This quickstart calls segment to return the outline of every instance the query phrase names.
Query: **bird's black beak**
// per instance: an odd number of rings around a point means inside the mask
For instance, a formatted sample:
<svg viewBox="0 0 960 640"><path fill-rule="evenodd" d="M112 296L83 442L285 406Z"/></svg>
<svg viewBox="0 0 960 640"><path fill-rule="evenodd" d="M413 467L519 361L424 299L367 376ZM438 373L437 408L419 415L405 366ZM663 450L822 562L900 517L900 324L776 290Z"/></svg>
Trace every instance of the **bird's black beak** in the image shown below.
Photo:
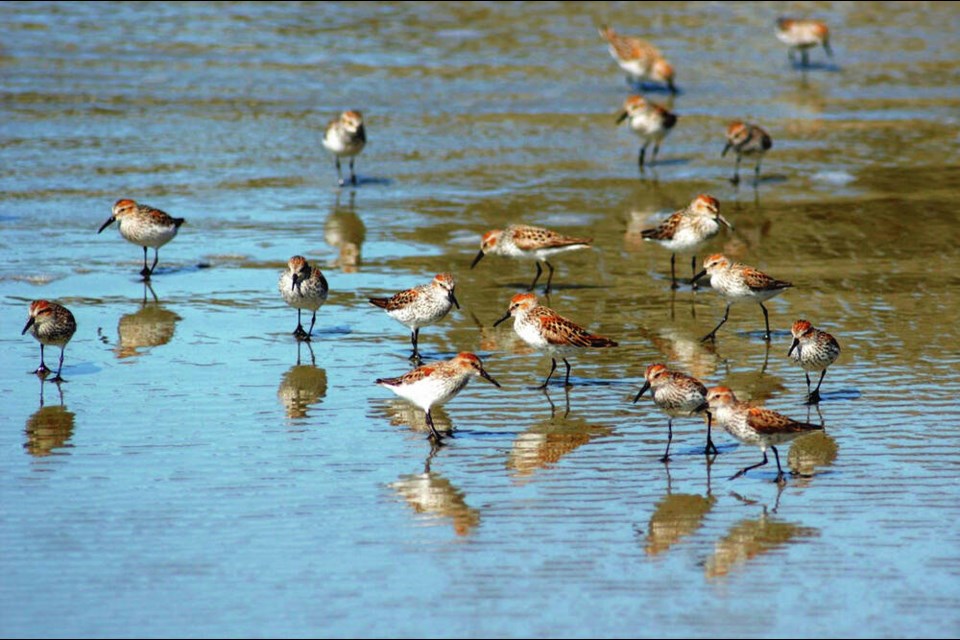
<svg viewBox="0 0 960 640"><path fill-rule="evenodd" d="M628 116L627 110L623 110L625 111L620 112L616 120L616 124L618 124L618 125L624 121Z"/></svg>
<svg viewBox="0 0 960 640"><path fill-rule="evenodd" d="M650 387L649 381L646 381L637 394L632 402L636 403L642 396Z"/></svg>
<svg viewBox="0 0 960 640"><path fill-rule="evenodd" d="M725 157L726 153L729 151L732 146L732 144L728 142L725 146L721 154L721 157Z"/></svg>
<svg viewBox="0 0 960 640"><path fill-rule="evenodd" d="M495 327L497 326L511 317L509 310L508 311L505 315L495 322L493 326Z"/></svg>
<svg viewBox="0 0 960 640"><path fill-rule="evenodd" d="M799 340L798 338L794 338L793 342L789 350L788 351L788 357L791 356L793 351L799 347ZM799 349L798 352L799 354Z"/></svg>
<svg viewBox="0 0 960 640"><path fill-rule="evenodd" d="M698 273L692 278L691 283L692 284L697 282L707 274L706 269L702 270Z"/></svg>
<svg viewBox="0 0 960 640"><path fill-rule="evenodd" d="M734 228L722 215L718 213L717 216L717 220L724 225L728 227L731 231L735 229Z"/></svg>
<svg viewBox="0 0 960 640"><path fill-rule="evenodd" d="M481 377L487 380L497 387L502 388L500 384L488 374L485 370L481 368L480 373Z"/></svg>
<svg viewBox="0 0 960 640"><path fill-rule="evenodd" d="M449 298L454 305L455 305L457 309L461 309L457 299L456 298L453 291L449 291Z"/></svg>
<svg viewBox="0 0 960 640"><path fill-rule="evenodd" d="M293 289L295 289L297 293L302 295L301 289L300 285L302 281L302 278L299 273L294 273L292 277L292 281Z"/></svg>
<svg viewBox="0 0 960 640"><path fill-rule="evenodd" d="M35 319L34 317L30 317L26 323L20 335L24 335L30 328L35 323Z"/></svg>
<svg viewBox="0 0 960 640"><path fill-rule="evenodd" d="M110 216L101 226L98 230L98 234L100 233L106 228L110 225L116 220L115 216Z"/></svg>
<svg viewBox="0 0 960 640"><path fill-rule="evenodd" d="M483 250L481 249L473 261L470 268L474 268L480 261L484 256L485 255Z"/></svg>

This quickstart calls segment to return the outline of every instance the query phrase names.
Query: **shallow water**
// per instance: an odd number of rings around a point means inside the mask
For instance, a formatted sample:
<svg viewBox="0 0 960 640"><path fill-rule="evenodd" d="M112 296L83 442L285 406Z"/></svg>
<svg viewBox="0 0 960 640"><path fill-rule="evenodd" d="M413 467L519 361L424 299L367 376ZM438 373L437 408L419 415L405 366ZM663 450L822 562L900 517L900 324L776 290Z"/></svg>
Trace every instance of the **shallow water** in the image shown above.
<svg viewBox="0 0 960 640"><path fill-rule="evenodd" d="M3 187L0 191L0 392L1 402L0 633L16 636L705 636L956 636L960 631L960 445L957 232L960 11L955 4L819 3L814 11L832 27L835 58L804 73L792 67L771 26L783 5L590 5L559 5L177 4L5 4L0 5ZM537 392L550 360L525 348L507 323L493 330L511 295L529 284L534 267L490 256L470 271L482 232L520 221L594 237L596 249L559 257L550 306L622 345L571 357L573 388ZM792 416L826 424L826 432L781 448L781 462L797 474L779 491L772 463L731 483L730 474L760 459L758 451L715 433L722 454L708 465L699 421L676 420L673 462L662 465L667 420L647 398L631 405L646 365L659 360ZM768 304L775 336L767 346L757 306L736 306L713 346L698 341L722 317L723 304L711 291L669 290L669 253L639 240L639 231L703 192L715 195L735 228L710 246L797 286ZM428 360L475 350L503 389L476 380L434 418L456 437L431 450L422 414L371 381L408 370L409 333L365 300L427 281L441 270L456 273L462 310L420 333ZM659 165L638 173L636 139L613 121L628 88L595 32L600 21L654 40L678 68L677 127L662 145ZM175 240L163 248L151 290L139 281L141 250L100 227L119 197L132 197L189 220ZM67 349L62 387L36 380L37 343L19 333L33 298L60 300L74 312L80 328ZM332 288L310 346L293 341L294 315L275 291L280 268L297 252L322 265ZM844 353L827 375L819 409L803 406L804 376L786 357L791 321L803 317L838 336ZM359 188L341 190L319 140L326 122L344 108L363 109L371 142L358 160ZM775 139L758 185L731 186L732 159L720 159L723 127L734 117L760 122Z"/></svg>

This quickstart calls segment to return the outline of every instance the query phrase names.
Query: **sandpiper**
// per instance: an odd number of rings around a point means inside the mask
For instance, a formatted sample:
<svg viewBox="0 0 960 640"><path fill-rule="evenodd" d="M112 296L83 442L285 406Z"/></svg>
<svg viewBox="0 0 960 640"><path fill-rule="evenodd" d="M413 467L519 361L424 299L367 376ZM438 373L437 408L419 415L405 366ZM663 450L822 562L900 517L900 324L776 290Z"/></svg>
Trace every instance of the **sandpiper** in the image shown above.
<svg viewBox="0 0 960 640"><path fill-rule="evenodd" d="M328 284L320 268L312 267L303 256L295 255L289 259L287 270L281 273L278 284L279 290L284 300L288 305L297 309L298 313L298 325L293 334L300 340L309 341L315 324L317 310L323 305L327 298L328 292ZM301 320L301 312L304 308L313 312L309 331L304 331Z"/></svg>
<svg viewBox="0 0 960 640"><path fill-rule="evenodd" d="M639 152L638 163L642 172L644 166L645 152L650 143L654 143L653 153L651 164L655 163L661 142L677 123L677 116L665 108L638 96L629 96L624 103L623 109L616 120L617 124L627 120L630 129L645 141Z"/></svg>
<svg viewBox="0 0 960 640"><path fill-rule="evenodd" d="M342 177L340 158L349 157L350 180L353 185L357 185L357 180L354 170L355 157L362 151L366 143L366 137L362 114L357 110L344 111L338 118L330 121L326 127L323 142L324 147L334 154L339 186L344 186L345 182Z"/></svg>
<svg viewBox="0 0 960 640"><path fill-rule="evenodd" d="M804 370L807 384L807 404L817 404L820 400L819 390L828 367L839 357L841 349L836 339L829 333L817 329L807 320L798 320L793 323L791 330L793 341L788 353L800 366ZM820 371L820 377L816 388L810 392L811 383L809 373Z"/></svg>
<svg viewBox="0 0 960 640"><path fill-rule="evenodd" d="M58 346L61 350L58 368L55 377L50 381L57 382L62 382L61 372L63 364L65 347L75 333L77 326L73 315L65 306L42 299L31 302L28 313L29 317L22 331L21 336L29 330L35 339L40 342L41 350L41 363L34 373L44 376L51 370L44 364L44 346Z"/></svg>
<svg viewBox="0 0 960 640"><path fill-rule="evenodd" d="M506 256L519 259L534 260L537 268L537 273L528 290L533 290L542 272L541 261L548 267L549 273L545 293L550 292L554 268L547 259L555 254L591 247L592 238L566 236L551 230L539 227L524 225L511 225L501 230L491 230L483 235L480 250L471 265L471 269L487 254Z"/></svg>
<svg viewBox="0 0 960 640"><path fill-rule="evenodd" d="M498 387L502 386L486 372L479 357L472 353L463 352L449 360L421 366L399 377L377 379L376 384L388 388L399 396L412 402L426 412L426 421L431 431L430 438L439 442L442 437L435 427L430 412L432 406L444 404L458 394L468 383L473 376L481 376Z"/></svg>
<svg viewBox="0 0 960 640"><path fill-rule="evenodd" d="M632 82L642 82L647 79L657 83L665 84L670 91L675 93L677 90L674 84L674 69L656 47L643 39L618 35L612 28L604 25L599 28L600 35L609 45L610 54L621 68L628 74L628 80Z"/></svg>
<svg viewBox="0 0 960 640"><path fill-rule="evenodd" d="M583 348L593 348L616 347L618 343L608 338L592 334L574 322L561 316L548 307L540 306L536 296L530 293L521 293L512 297L507 314L493 324L497 326L512 316L514 317L514 329L518 336L535 349L546 351L552 358L551 370L543 384L538 388L545 389L557 366L556 356L560 356L566 366L565 386L570 386L569 379L571 366L565 356Z"/></svg>
<svg viewBox="0 0 960 640"><path fill-rule="evenodd" d="M779 40L790 47L788 55L791 62L795 63L795 53L799 50L801 54L801 64L804 68L809 66L809 57L808 50L817 46L822 45L829 58L834 56L829 43L829 29L823 21L808 19L793 19L782 17L776 20L776 35Z"/></svg>
<svg viewBox="0 0 960 640"><path fill-rule="evenodd" d="M181 225L185 222L185 218L174 218L162 211L146 204L140 204L130 199L120 199L114 204L111 216L99 227L98 234L117 220L119 230L122 237L130 242L143 247L144 265L140 273L145 279L149 279L158 262L158 249L170 241L176 236ZM147 247L155 248L155 256L152 266L147 268Z"/></svg>
<svg viewBox="0 0 960 640"><path fill-rule="evenodd" d="M765 322L765 340L770 341L770 331L768 313L763 302L794 286L789 282L777 280L751 267L738 263L732 263L722 254L714 254L705 259L703 270L693 277L694 283L709 273L712 288L727 300L727 304L724 317L710 333L703 337L701 341L714 340L718 329L727 321L731 305L738 302L751 301L758 303L763 311Z"/></svg>
<svg viewBox="0 0 960 640"><path fill-rule="evenodd" d="M452 274L442 273L435 276L430 283L397 293L389 298L370 298L369 302L386 311L388 315L412 330L411 338L413 349L411 359L419 362L421 358L418 349L418 337L420 328L438 322L445 317L453 306L460 307L454 293L455 280Z"/></svg>
<svg viewBox="0 0 960 640"><path fill-rule="evenodd" d="M773 450L778 468L777 483L782 484L785 480L785 475L780 464L778 452L775 445L784 444L802 435L824 429L821 425L799 422L772 410L737 401L733 391L726 387L712 387L707 394L707 401L715 422L720 425L730 434L743 443L759 446L763 454L763 462L743 468L729 479L733 480L743 475L748 471L768 463L766 451L768 447Z"/></svg>
<svg viewBox="0 0 960 640"><path fill-rule="evenodd" d="M718 234L721 224L733 229L730 224L720 213L720 202L711 196L703 194L693 200L687 207L676 212L661 223L658 227L641 231L641 236L646 240L654 241L672 252L671 259L671 288L678 288L675 272L675 260L677 252L694 251L704 243ZM693 255L691 263L692 275L696 275L696 255ZM696 283L691 280L693 287L697 288Z"/></svg>
<svg viewBox="0 0 960 640"><path fill-rule="evenodd" d="M727 152L733 149L737 157L734 177L730 179L733 184L739 184L739 168L743 155L757 157L755 168L755 181L759 182L760 169L763 156L772 146L772 139L768 133L759 126L738 121L732 123L728 126L726 134L727 142L720 156L725 157Z"/></svg>
<svg viewBox="0 0 960 640"><path fill-rule="evenodd" d="M648 389L653 389L651 393L657 406L668 415L668 442L665 452L659 461L666 462L670 459L669 450L672 440L672 420L676 417L689 417L701 414L706 414L708 427L707 440L704 454L717 453L717 449L711 438L711 418L706 399L707 389L700 381L693 377L680 372L670 371L664 364L650 364L645 371L645 382L633 400L635 404Z"/></svg>

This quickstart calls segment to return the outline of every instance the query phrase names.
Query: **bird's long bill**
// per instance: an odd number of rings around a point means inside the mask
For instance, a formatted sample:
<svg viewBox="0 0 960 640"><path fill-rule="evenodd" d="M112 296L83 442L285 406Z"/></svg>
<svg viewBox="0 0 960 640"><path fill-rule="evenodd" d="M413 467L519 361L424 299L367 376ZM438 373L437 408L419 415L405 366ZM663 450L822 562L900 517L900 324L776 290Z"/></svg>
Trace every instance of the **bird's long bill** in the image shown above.
<svg viewBox="0 0 960 640"><path fill-rule="evenodd" d="M451 291L449 294L449 298L454 305L455 305L457 309L461 308L458 301L455 296L455 294Z"/></svg>
<svg viewBox="0 0 960 640"><path fill-rule="evenodd" d="M483 369L481 367L480 373L481 377L487 380L497 387L501 389L501 385L494 379Z"/></svg>
<svg viewBox="0 0 960 640"><path fill-rule="evenodd" d="M296 290L298 294L302 294L300 286L302 279L298 273L294 273L292 277L292 288Z"/></svg>
<svg viewBox="0 0 960 640"><path fill-rule="evenodd" d="M691 283L695 283L697 282L706 275L706 269L702 270L698 273L692 278Z"/></svg>
<svg viewBox="0 0 960 640"><path fill-rule="evenodd" d="M729 151L732 146L732 143L728 142L725 146L721 154L721 157L725 157L726 153Z"/></svg>
<svg viewBox="0 0 960 640"><path fill-rule="evenodd" d="M618 125L624 121L628 116L628 114L626 110L619 112L616 122Z"/></svg>
<svg viewBox="0 0 960 640"><path fill-rule="evenodd" d="M481 262L480 261L484 256L485 255L483 250L481 249L471 264L471 269L475 267L477 263Z"/></svg>
<svg viewBox="0 0 960 640"><path fill-rule="evenodd" d="M30 328L35 322L35 318L34 317L30 317L26 323L20 335L24 335Z"/></svg>
<svg viewBox="0 0 960 640"><path fill-rule="evenodd" d="M508 311L508 312L502 317L496 321L493 325L495 327L497 326L511 317L509 310Z"/></svg>
<svg viewBox="0 0 960 640"><path fill-rule="evenodd" d="M110 225L116 220L115 216L110 216L101 226L98 230L98 234L100 233L106 228Z"/></svg>
<svg viewBox="0 0 960 640"><path fill-rule="evenodd" d="M646 381L640 390L635 397L633 401L635 404L642 396L650 387L650 382Z"/></svg>
<svg viewBox="0 0 960 640"><path fill-rule="evenodd" d="M733 230L734 229L733 225L726 220L722 215L718 213L717 218L720 222L726 226L731 230Z"/></svg>
<svg viewBox="0 0 960 640"><path fill-rule="evenodd" d="M667 82L667 85L670 92L674 94L678 93L678 89L674 83L672 79Z"/></svg>
<svg viewBox="0 0 960 640"><path fill-rule="evenodd" d="M788 357L792 355L794 349L798 348L799 344L799 339L795 337L790 348L788 351Z"/></svg>

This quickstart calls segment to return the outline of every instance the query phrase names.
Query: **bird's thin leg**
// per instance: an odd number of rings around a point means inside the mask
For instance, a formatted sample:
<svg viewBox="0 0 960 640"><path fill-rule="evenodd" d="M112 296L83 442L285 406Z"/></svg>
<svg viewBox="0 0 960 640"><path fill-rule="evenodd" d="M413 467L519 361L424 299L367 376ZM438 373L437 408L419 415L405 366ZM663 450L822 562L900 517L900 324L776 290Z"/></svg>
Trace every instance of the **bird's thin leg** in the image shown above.
<svg viewBox="0 0 960 640"><path fill-rule="evenodd" d="M411 340L413 348L413 352L410 359L418 362L422 360L418 350L418 343L419 327L415 328L411 335Z"/></svg>
<svg viewBox="0 0 960 640"><path fill-rule="evenodd" d="M41 375L49 373L50 369L45 365L44 358L44 346L41 342L40 346L41 354L41 361L40 366L36 369L34 373Z"/></svg>
<svg viewBox="0 0 960 640"><path fill-rule="evenodd" d="M152 265L149 271L149 272L148 276L152 274L156 267L158 263L158 248L155 248L155 257Z"/></svg>
<svg viewBox="0 0 960 640"><path fill-rule="evenodd" d="M532 283L528 289L528 291L532 291L539 279L542 273L542 268L539 261L535 263L537 271L536 275Z"/></svg>
<svg viewBox="0 0 960 640"><path fill-rule="evenodd" d="M349 164L351 180L351 184L356 185L357 183L357 178L355 174L354 169L355 158L351 156Z"/></svg>
<svg viewBox="0 0 960 640"><path fill-rule="evenodd" d="M556 360L552 358L551 370L543 384L537 388L542 389L546 389L550 379L555 371L557 365Z"/></svg>
<svg viewBox="0 0 960 640"><path fill-rule="evenodd" d="M545 260L544 262L547 266L549 270L547 285L545 290L545 294L549 294L551 289L552 278L554 273L554 269L550 263Z"/></svg>
<svg viewBox="0 0 960 640"><path fill-rule="evenodd" d="M61 353L60 355L58 369L55 376L51 381L58 383L64 381L61 375L62 368L63 364L65 347L61 347Z"/></svg>
<svg viewBox="0 0 960 640"><path fill-rule="evenodd" d="M764 335L765 340L769 342L771 338L769 325L768 312L763 303L759 303L764 315L765 321L765 337Z"/></svg>
<svg viewBox="0 0 960 640"><path fill-rule="evenodd" d="M435 427L431 415L429 408L426 412L426 423L432 432L428 438L435 441L439 443L442 439L442 437Z"/></svg>
<svg viewBox="0 0 960 640"><path fill-rule="evenodd" d="M739 169L741 161L741 155L738 151L737 158L735 168L735 172L734 177L730 180L734 185L738 184L740 180L739 175Z"/></svg>
<svg viewBox="0 0 960 640"><path fill-rule="evenodd" d="M678 285L676 280L675 269L675 260L676 254L672 252L671 257L671 278L672 282L671 287L673 289L677 289Z"/></svg>
<svg viewBox="0 0 960 640"><path fill-rule="evenodd" d="M310 327L307 333L308 338L312 335L312 331L315 325L316 317L316 310L314 310L312 314L312 317Z"/></svg>
<svg viewBox="0 0 960 640"><path fill-rule="evenodd" d="M645 152L647 147L649 143L645 143L641 148L639 152L638 160L638 164L641 171L643 171L644 166Z"/></svg>
<svg viewBox="0 0 960 640"><path fill-rule="evenodd" d="M778 473L775 481L778 484L783 484L786 482L785 475L780 464L778 452L775 446L770 445L772 450L773 450L778 469Z"/></svg>
<svg viewBox="0 0 960 640"><path fill-rule="evenodd" d="M827 369L824 369L821 373L818 383L816 387L812 393L809 393L809 375L808 378L808 397L807 404L816 404L820 402L820 397L819 390L825 375Z"/></svg>
<svg viewBox="0 0 960 640"><path fill-rule="evenodd" d="M729 478L729 480L733 480L743 475L748 471L759 467L767 464L768 460L767 455L765 449L763 452L763 458L762 462L744 468L739 471L734 475Z"/></svg>
<svg viewBox="0 0 960 640"><path fill-rule="evenodd" d="M562 361L566 364L565 388L569 388L571 386L569 382L569 378L570 374L571 366L565 357Z"/></svg>
<svg viewBox="0 0 960 640"><path fill-rule="evenodd" d="M657 159L658 154L660 145L660 141L656 141L654 145L652 161L651 164L655 164Z"/></svg>
<svg viewBox="0 0 960 640"><path fill-rule="evenodd" d="M705 455L709 455L711 452L711 449L714 454L718 454L718 450L712 440L711 434L712 420L712 414L708 411L706 411L707 416L708 420L708 428L707 443L705 449Z"/></svg>
<svg viewBox="0 0 960 640"><path fill-rule="evenodd" d="M704 342L708 340L714 340L716 333L723 324L727 321L729 313L730 307L729 303L726 308L724 317L718 325L708 334L701 339L701 342Z"/></svg>
<svg viewBox="0 0 960 640"><path fill-rule="evenodd" d="M666 463L670 460L669 451L672 440L672 418L668 418L668 440L664 455L660 458L660 462Z"/></svg>
<svg viewBox="0 0 960 640"><path fill-rule="evenodd" d="M335 156L335 165L337 170L338 180L338 185L342 187L345 183L342 177L340 158L339 156Z"/></svg>
<svg viewBox="0 0 960 640"><path fill-rule="evenodd" d="M143 245L143 267L140 273L145 279L150 277L150 271L147 266L147 247Z"/></svg>

